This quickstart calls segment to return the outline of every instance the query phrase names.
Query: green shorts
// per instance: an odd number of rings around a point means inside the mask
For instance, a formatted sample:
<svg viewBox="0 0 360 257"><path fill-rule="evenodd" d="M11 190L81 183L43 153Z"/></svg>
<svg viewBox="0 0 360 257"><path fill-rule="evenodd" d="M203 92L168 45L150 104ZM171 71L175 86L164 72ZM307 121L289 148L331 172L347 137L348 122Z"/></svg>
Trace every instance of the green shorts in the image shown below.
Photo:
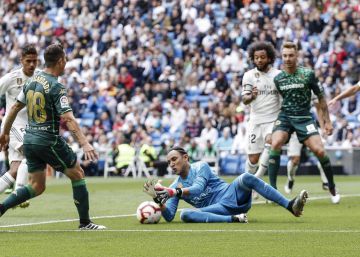
<svg viewBox="0 0 360 257"><path fill-rule="evenodd" d="M308 138L313 135L319 135L318 128L314 119L310 116L289 117L289 116L282 112L280 112L276 121L273 128L273 132L276 131L283 131L288 132L290 139L290 135L295 131L297 135L299 141L302 143Z"/></svg>
<svg viewBox="0 0 360 257"><path fill-rule="evenodd" d="M47 163L51 166L57 171L64 172L66 168L71 168L75 166L77 159L76 155L68 145L63 138L59 138L55 145L49 146L38 145L32 144L24 144L24 154L27 160L28 169L28 173L45 170Z"/></svg>

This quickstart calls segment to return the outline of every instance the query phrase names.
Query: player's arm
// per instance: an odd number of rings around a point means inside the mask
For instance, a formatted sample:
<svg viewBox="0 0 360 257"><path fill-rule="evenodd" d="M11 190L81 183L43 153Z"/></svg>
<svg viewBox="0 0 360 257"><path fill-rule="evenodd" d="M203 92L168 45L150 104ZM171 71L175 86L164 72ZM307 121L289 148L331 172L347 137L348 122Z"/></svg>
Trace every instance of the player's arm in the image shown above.
<svg viewBox="0 0 360 257"><path fill-rule="evenodd" d="M173 197L182 198L180 197L186 196L191 198L200 195L205 189L212 172L208 164L207 163L203 163L199 171L197 176L194 180L192 186L184 188L180 188L173 186L169 187L165 187L160 184L155 185L156 196L154 197L154 201L158 203L163 204L169 199Z"/></svg>
<svg viewBox="0 0 360 257"><path fill-rule="evenodd" d="M331 122L328 110L328 108L324 95L320 96L318 96L319 101L316 107L317 109L319 120L320 125L321 127L324 131L326 135L331 135L333 131L333 129L332 122Z"/></svg>
<svg viewBox="0 0 360 257"><path fill-rule="evenodd" d="M338 101L356 94L359 90L360 92L360 80L357 84L347 89L332 99L328 102L328 106L331 107Z"/></svg>
<svg viewBox="0 0 360 257"><path fill-rule="evenodd" d="M162 214L162 215L167 222L171 222L174 218L176 214L178 206L179 200L179 198L175 197L170 199L165 203L167 204L160 205L161 210Z"/></svg>
<svg viewBox="0 0 360 257"><path fill-rule="evenodd" d="M19 101L17 101L11 108L5 121L3 130L2 131L0 137L0 147L2 150L6 150L9 142L9 136L10 130L15 119L19 111L25 107L25 104Z"/></svg>
<svg viewBox="0 0 360 257"><path fill-rule="evenodd" d="M243 103L246 105L250 104L257 96L258 91L256 86L253 86L253 84L251 80L250 73L248 72L246 72L243 77L242 86L243 90L241 94Z"/></svg>
<svg viewBox="0 0 360 257"><path fill-rule="evenodd" d="M85 136L82 132L74 116L72 111L69 111L64 113L60 116L61 118L66 124L73 137L80 145L83 148L85 160L94 161L98 160L98 156L91 144L88 142Z"/></svg>
<svg viewBox="0 0 360 257"><path fill-rule="evenodd" d="M327 104L325 98L324 90L322 86L320 84L313 71L311 71L309 83L310 87L314 93L318 98L318 109L319 119L320 125L324 125L322 127L326 135L331 135L333 131L333 127L330 118Z"/></svg>

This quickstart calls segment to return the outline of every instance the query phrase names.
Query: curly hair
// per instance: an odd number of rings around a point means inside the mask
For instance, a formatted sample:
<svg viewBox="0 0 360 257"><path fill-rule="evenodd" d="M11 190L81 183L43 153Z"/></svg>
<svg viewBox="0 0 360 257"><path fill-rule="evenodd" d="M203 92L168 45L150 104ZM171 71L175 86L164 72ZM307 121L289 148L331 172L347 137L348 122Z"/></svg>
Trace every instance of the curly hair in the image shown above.
<svg viewBox="0 0 360 257"><path fill-rule="evenodd" d="M254 55L255 51L258 51L265 50L269 59L270 59L270 64L273 64L275 60L276 54L275 48L274 47L271 43L267 42L254 42L249 46L248 51L249 58L250 58L253 63L254 61Z"/></svg>

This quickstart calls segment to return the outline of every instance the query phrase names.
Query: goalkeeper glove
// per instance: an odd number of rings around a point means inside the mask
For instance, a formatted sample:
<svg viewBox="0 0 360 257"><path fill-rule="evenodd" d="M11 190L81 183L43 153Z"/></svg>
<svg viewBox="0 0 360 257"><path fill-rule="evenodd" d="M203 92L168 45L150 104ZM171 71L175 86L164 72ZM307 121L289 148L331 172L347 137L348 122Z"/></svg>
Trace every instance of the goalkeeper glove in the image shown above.
<svg viewBox="0 0 360 257"><path fill-rule="evenodd" d="M156 191L156 196L154 199L155 202L160 204L161 205L165 204L168 199L175 196L180 197L182 196L182 189L178 188L174 189L175 188L171 188L163 187L163 190L159 191Z"/></svg>
<svg viewBox="0 0 360 257"><path fill-rule="evenodd" d="M150 179L152 180L147 180L144 185L143 187L143 191L151 197L154 198L156 197L155 184L156 186L157 180L155 179Z"/></svg>

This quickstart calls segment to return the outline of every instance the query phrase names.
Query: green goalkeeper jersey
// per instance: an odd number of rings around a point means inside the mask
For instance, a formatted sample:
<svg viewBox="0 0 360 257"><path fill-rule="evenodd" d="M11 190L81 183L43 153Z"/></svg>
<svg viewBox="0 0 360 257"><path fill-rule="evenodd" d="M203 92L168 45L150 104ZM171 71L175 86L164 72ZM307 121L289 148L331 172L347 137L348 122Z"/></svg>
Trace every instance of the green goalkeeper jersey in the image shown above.
<svg viewBox="0 0 360 257"><path fill-rule="evenodd" d="M302 116L311 116L310 112L311 104L311 91L313 91L315 95L319 96L323 96L324 92L323 88L318 82L313 70L306 68L302 67L298 67L294 73L290 74L284 71L280 73L274 78L274 82L277 88L283 99L281 110L284 113L289 116L293 116L297 117Z"/></svg>
<svg viewBox="0 0 360 257"><path fill-rule="evenodd" d="M18 97L18 101L26 104L28 119L28 124L26 128L26 133L24 137L24 144L46 145L46 146L55 144L59 139L60 115L70 111L72 111L67 96L67 91L63 85L57 81L57 77L51 75L44 72L41 72L27 81L22 92Z"/></svg>

